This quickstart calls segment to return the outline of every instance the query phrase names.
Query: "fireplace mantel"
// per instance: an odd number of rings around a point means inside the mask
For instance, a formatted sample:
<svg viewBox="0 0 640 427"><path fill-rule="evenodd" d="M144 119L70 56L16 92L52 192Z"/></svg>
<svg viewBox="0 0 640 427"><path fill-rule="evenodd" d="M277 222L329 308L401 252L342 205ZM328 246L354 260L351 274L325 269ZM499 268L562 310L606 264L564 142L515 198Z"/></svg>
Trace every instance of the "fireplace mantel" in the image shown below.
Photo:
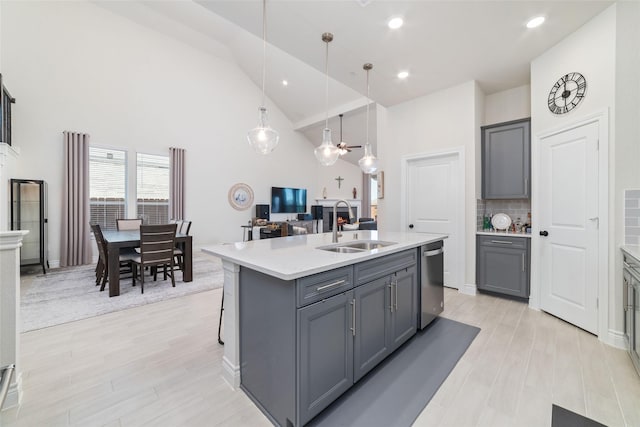
<svg viewBox="0 0 640 427"><path fill-rule="evenodd" d="M320 199L315 199L317 205L321 205L325 207L333 207L336 202L344 199L337 198L322 198ZM360 199L345 199L352 207L358 208L358 212L361 212L361 205L362 203Z"/></svg>

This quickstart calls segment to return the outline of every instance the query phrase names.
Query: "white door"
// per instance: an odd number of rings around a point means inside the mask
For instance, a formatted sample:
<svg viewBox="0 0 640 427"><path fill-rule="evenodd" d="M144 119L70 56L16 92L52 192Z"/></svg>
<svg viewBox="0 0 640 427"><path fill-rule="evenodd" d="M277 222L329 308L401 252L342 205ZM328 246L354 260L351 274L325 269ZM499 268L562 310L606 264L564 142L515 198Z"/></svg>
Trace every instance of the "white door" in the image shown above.
<svg viewBox="0 0 640 427"><path fill-rule="evenodd" d="M540 148L540 202L541 284L541 308L546 311L592 333L597 333L598 319L597 305L598 283L598 123L591 123L541 139Z"/></svg>
<svg viewBox="0 0 640 427"><path fill-rule="evenodd" d="M458 153L443 154L407 160L407 191L406 195L407 231L414 232L441 233L450 235L444 242L444 282L447 287L459 288L462 283L462 275L463 264L461 255L462 247L460 243L462 236L461 227L464 216L462 212L464 205L461 200L462 184L460 176L460 157Z"/></svg>

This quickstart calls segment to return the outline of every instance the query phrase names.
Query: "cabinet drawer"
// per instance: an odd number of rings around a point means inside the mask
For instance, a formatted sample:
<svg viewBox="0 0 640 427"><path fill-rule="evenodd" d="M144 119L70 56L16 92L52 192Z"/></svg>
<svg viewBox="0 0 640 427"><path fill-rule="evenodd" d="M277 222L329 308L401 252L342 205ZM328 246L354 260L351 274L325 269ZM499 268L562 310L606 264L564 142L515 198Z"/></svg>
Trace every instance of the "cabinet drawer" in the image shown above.
<svg viewBox="0 0 640 427"><path fill-rule="evenodd" d="M478 242L481 246L492 247L514 248L523 249L527 248L527 237L518 237L502 235L491 236L487 236L481 235L482 236L477 236Z"/></svg>
<svg viewBox="0 0 640 427"><path fill-rule="evenodd" d="M301 307L319 301L353 288L353 270L352 266L347 266L340 268L320 273L302 278L297 280L297 306Z"/></svg>
<svg viewBox="0 0 640 427"><path fill-rule="evenodd" d="M354 266L356 277L356 286L363 284L405 268L415 265L417 261L417 249L411 249L406 251L400 252L357 264Z"/></svg>

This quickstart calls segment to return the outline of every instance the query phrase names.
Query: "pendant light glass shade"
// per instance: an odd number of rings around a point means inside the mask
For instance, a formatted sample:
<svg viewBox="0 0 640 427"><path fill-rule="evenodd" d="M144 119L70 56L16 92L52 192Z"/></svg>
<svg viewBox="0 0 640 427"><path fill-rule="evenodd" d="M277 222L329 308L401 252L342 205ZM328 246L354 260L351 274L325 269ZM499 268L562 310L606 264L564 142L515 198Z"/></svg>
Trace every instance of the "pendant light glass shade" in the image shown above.
<svg viewBox="0 0 640 427"><path fill-rule="evenodd" d="M273 151L279 142L279 136L278 132L271 128L268 123L267 111L265 105L265 88L266 66L266 0L263 0L263 57L262 80L262 105L259 109L259 121L258 126L247 133L247 139L251 147L257 152L266 155Z"/></svg>
<svg viewBox="0 0 640 427"><path fill-rule="evenodd" d="M367 63L363 65L363 67L367 74L367 96L366 119L366 139L364 147L365 152L363 157L357 162L364 174L371 174L377 171L378 167L378 160L373 153L371 145L369 142L369 106L370 102L369 95L369 71L373 68L373 64Z"/></svg>
<svg viewBox="0 0 640 427"><path fill-rule="evenodd" d="M358 161L358 163L362 171L366 174L370 174L376 172L378 168L378 159L373 155L372 150L371 144L367 142L364 147L365 153L363 157Z"/></svg>
<svg viewBox="0 0 640 427"><path fill-rule="evenodd" d="M275 149L279 141L279 134L269 126L268 122L267 111L265 107L259 107L259 122L258 126L247 133L247 138L251 147L257 152L261 154L268 154Z"/></svg>
<svg viewBox="0 0 640 427"><path fill-rule="evenodd" d="M333 39L333 34L329 33L322 33L322 41L326 43L325 60L326 88L325 87L326 103L326 110L325 127L323 130L322 144L314 149L314 154L317 160L324 166L330 166L335 164L340 154L339 148L332 142L331 130L328 125L328 100L329 94L328 55L328 48L329 44Z"/></svg>
<svg viewBox="0 0 640 427"><path fill-rule="evenodd" d="M321 145L315 148L314 154L318 161L324 166L330 166L335 164L340 154L337 146L333 144L332 139L331 133L331 129L325 128L323 131L323 139Z"/></svg>

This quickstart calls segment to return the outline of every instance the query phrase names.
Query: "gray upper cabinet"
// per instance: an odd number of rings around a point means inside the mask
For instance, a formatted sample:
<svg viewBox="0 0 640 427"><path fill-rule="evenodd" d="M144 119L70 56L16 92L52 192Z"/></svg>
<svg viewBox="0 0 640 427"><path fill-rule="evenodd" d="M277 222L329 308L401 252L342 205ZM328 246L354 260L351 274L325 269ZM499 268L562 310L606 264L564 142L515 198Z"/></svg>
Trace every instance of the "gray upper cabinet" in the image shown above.
<svg viewBox="0 0 640 427"><path fill-rule="evenodd" d="M481 150L482 160L482 199L525 199L530 197L530 118L482 127L482 146Z"/></svg>
<svg viewBox="0 0 640 427"><path fill-rule="evenodd" d="M525 237L497 236L477 236L477 289L523 298L528 298L530 285L529 276L530 254L530 239Z"/></svg>
<svg viewBox="0 0 640 427"><path fill-rule="evenodd" d="M303 425L353 385L353 313L354 307L353 292L349 291L308 306L298 310L299 371L297 376L299 393L298 404L299 425Z"/></svg>

